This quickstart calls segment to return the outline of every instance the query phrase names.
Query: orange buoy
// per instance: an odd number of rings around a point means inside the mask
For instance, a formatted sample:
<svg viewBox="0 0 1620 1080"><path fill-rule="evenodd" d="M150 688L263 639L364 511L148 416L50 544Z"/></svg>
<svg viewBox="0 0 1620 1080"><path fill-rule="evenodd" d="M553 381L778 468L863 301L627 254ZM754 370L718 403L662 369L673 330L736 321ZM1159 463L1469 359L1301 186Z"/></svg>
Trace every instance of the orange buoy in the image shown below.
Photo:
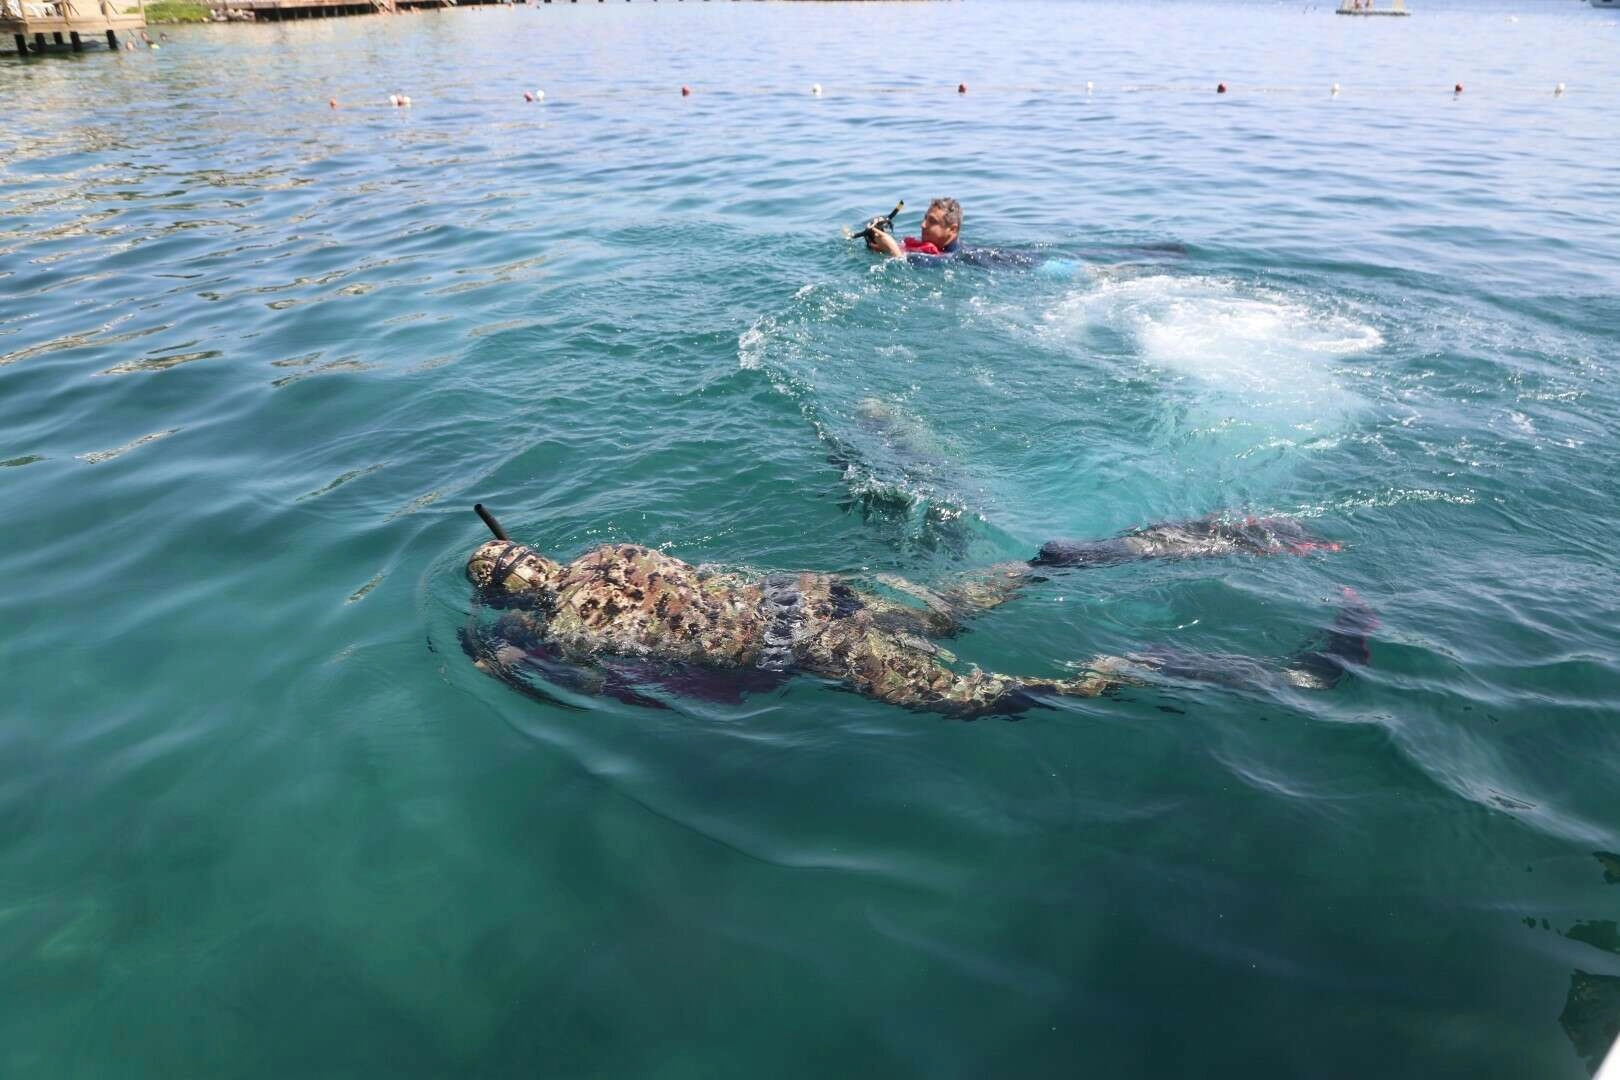
<svg viewBox="0 0 1620 1080"><path fill-rule="evenodd" d="M333 98L329 100L329 107L332 109L337 109L339 106L337 99Z"/></svg>
<svg viewBox="0 0 1620 1080"><path fill-rule="evenodd" d="M687 97L691 95L692 91L688 86L684 85L681 88L681 94L683 97Z"/></svg>
<svg viewBox="0 0 1620 1080"><path fill-rule="evenodd" d="M958 94L966 94L968 89L966 83L959 83L957 90Z"/></svg>
<svg viewBox="0 0 1620 1080"><path fill-rule="evenodd" d="M1459 82L1454 85L1454 94L1461 94L1464 90L1463 83Z"/></svg>
<svg viewBox="0 0 1620 1080"><path fill-rule="evenodd" d="M1222 82L1217 85L1216 92L1219 94L1223 94L1227 93L1227 88L1226 83Z"/></svg>
<svg viewBox="0 0 1620 1080"><path fill-rule="evenodd" d="M523 94L523 99L527 102L531 102L534 100L531 92L525 91Z"/></svg>

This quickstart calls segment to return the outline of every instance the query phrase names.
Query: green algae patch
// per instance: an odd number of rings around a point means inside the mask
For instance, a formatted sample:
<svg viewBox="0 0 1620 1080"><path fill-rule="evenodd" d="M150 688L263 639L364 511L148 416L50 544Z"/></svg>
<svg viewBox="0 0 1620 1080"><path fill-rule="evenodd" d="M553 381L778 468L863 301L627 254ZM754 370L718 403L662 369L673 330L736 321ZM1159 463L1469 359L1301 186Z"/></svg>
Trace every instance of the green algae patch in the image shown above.
<svg viewBox="0 0 1620 1080"><path fill-rule="evenodd" d="M144 10L148 24L191 23L211 22L210 8L204 4L188 3L181 0L165 0L162 2L146 5Z"/></svg>

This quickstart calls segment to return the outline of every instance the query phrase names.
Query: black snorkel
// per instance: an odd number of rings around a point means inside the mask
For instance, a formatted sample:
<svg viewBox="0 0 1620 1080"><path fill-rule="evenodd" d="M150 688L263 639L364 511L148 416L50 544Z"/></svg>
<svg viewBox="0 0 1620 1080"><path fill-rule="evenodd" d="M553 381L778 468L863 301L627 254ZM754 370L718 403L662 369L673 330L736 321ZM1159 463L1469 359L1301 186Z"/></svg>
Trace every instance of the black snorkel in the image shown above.
<svg viewBox="0 0 1620 1080"><path fill-rule="evenodd" d="M499 523L480 502L473 507L475 511L497 540L510 542L510 538Z"/></svg>
<svg viewBox="0 0 1620 1080"><path fill-rule="evenodd" d="M894 220L904 208L905 204L902 199L887 215L875 218L858 231L851 230L851 237L858 236L869 244L874 231L880 231L893 235Z"/></svg>

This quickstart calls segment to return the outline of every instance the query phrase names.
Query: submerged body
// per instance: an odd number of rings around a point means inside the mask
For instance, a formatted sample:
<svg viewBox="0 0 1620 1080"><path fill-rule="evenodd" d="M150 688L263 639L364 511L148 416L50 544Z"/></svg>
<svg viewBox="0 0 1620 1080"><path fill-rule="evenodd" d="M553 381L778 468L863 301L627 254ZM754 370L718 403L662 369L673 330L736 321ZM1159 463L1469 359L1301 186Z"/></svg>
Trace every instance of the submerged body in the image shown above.
<svg viewBox="0 0 1620 1080"><path fill-rule="evenodd" d="M1117 686L1140 683L1152 672L1195 678L1196 662L1164 653L1094 659L1074 678L1023 677L948 666L956 659L932 640L960 633L964 619L1010 600L1041 566L1103 565L1133 558L1183 558L1237 553L1273 554L1297 549L1268 539L1269 527L1254 523L1242 528L1207 522L1144 529L1098 545L1066 545L1067 555L1094 549L1096 558L1048 558L1049 544L1034 561L989 567L935 592L895 578L883 583L919 602L917 606L858 589L831 575L808 573L756 576L699 568L637 544L604 545L565 565L503 538L484 543L471 557L466 571L485 603L505 611L487 633L467 643L481 668L523 687L522 668L540 657L574 670L616 660L655 665L662 670L701 669L756 684L760 675L808 674L832 680L864 695L899 705L964 716L1022 712L1044 695L1094 696ZM1273 674L1286 684L1304 687L1332 685L1342 668L1314 649ZM1333 656L1354 660L1365 643L1347 640L1332 647ZM1212 681L1232 682L1230 669L1211 674ZM1258 681L1246 668L1240 682Z"/></svg>

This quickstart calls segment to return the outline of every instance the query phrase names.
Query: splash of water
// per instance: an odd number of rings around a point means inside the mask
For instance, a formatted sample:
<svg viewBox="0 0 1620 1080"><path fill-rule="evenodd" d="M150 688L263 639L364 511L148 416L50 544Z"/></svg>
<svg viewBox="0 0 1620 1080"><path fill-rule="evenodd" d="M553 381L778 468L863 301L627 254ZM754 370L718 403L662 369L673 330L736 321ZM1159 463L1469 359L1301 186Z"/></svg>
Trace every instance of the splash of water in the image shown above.
<svg viewBox="0 0 1620 1080"><path fill-rule="evenodd" d="M1299 420L1311 419L1312 410L1343 409L1350 394L1335 377L1335 361L1379 348L1384 339L1375 326L1318 302L1217 277L1160 275L1100 279L1095 286L1072 293L1047 314L1046 321L1061 330L1103 326L1132 340L1143 362L1160 373L1193 380L1226 395L1253 402L1259 408L1285 407Z"/></svg>

